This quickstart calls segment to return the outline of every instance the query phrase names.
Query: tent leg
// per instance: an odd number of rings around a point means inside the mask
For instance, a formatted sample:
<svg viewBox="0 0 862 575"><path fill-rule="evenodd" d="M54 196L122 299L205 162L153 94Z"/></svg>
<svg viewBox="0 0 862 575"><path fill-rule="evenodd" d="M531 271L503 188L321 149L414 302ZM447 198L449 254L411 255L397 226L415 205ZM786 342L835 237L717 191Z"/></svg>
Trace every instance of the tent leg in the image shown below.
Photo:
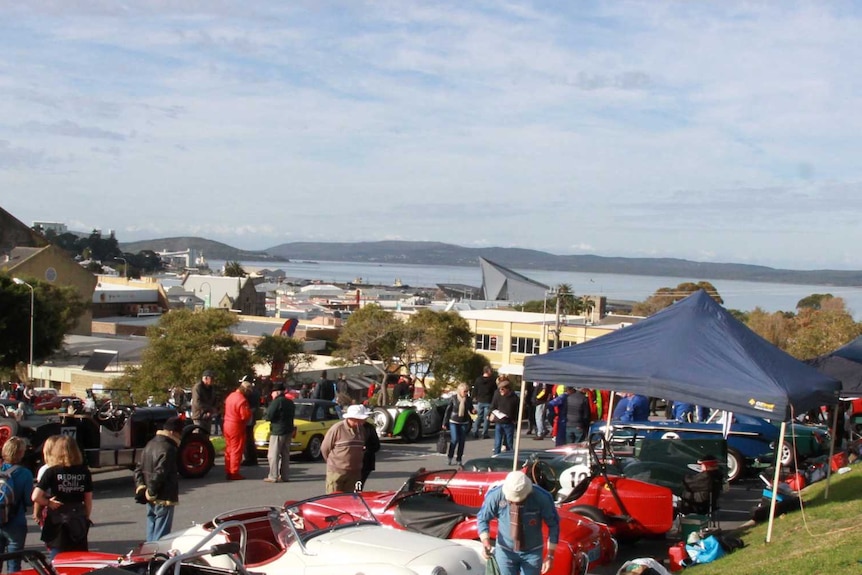
<svg viewBox="0 0 862 575"><path fill-rule="evenodd" d="M518 458L520 446L520 442L525 402L525 381L522 377L521 384L519 402L518 420L516 423L516 427L513 450L513 471L518 470Z"/></svg>
<svg viewBox="0 0 862 575"><path fill-rule="evenodd" d="M829 457L827 464L827 471L825 491L824 496L827 500L829 496L829 490L831 479L831 470L835 444L837 429L838 412L841 407L841 403L840 400L834 408L831 430Z"/></svg>
<svg viewBox="0 0 862 575"><path fill-rule="evenodd" d="M611 432L610 430L615 397L616 396L615 391L611 391L609 402L607 415L605 429L605 440L609 442Z"/></svg>
<svg viewBox="0 0 862 575"><path fill-rule="evenodd" d="M786 421L782 421L780 428L780 436L775 457L775 469L772 487L772 499L771 499L766 538L766 543L770 543L771 539L777 500L778 488L781 468L780 457L785 443Z"/></svg>

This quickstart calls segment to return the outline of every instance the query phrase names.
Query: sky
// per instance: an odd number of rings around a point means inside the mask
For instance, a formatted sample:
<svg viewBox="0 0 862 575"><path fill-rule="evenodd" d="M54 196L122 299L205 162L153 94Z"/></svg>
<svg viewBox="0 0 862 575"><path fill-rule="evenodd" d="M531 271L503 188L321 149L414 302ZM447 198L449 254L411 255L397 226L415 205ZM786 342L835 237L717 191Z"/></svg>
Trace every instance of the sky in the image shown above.
<svg viewBox="0 0 862 575"><path fill-rule="evenodd" d="M247 249L263 249L291 241L372 241L388 239L440 241L470 247L523 247L556 253L750 263L795 269L862 269L862 73L862 5L855 2L629 1L364 1L93 0L0 0L0 205L23 222L61 221L74 231L114 230L120 242L176 236L199 236Z"/></svg>

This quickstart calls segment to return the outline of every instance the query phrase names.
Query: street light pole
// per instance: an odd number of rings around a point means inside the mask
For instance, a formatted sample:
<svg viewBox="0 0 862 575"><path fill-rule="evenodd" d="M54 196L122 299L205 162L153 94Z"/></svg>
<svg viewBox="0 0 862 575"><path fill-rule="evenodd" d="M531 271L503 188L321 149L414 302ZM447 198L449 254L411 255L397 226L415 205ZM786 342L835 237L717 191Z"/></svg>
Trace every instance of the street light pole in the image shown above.
<svg viewBox="0 0 862 575"><path fill-rule="evenodd" d="M34 304L35 300L34 295L34 287L25 281L17 278L13 278L13 282L18 285L26 285L30 290L31 299L30 308L30 331L29 354L28 377L31 382L33 379L33 363L34 341Z"/></svg>

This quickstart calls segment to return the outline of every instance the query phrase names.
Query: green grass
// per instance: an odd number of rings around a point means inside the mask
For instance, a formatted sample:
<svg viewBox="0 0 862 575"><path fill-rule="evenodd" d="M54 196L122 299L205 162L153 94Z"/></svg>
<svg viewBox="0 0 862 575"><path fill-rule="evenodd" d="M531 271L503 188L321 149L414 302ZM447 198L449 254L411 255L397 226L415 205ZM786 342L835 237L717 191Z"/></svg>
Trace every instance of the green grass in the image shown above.
<svg viewBox="0 0 862 575"><path fill-rule="evenodd" d="M765 543L767 523L735 532L746 542L746 547L713 563L691 568L698 575L728 574L741 575L859 575L862 571L862 526L862 464L853 465L850 472L843 475L833 475L829 489L829 498L825 499L826 481L818 482L803 490L804 509L775 518L770 544Z"/></svg>
<svg viewBox="0 0 862 575"><path fill-rule="evenodd" d="M223 436L211 436L210 440L214 447L217 456L224 454L225 446L225 441Z"/></svg>

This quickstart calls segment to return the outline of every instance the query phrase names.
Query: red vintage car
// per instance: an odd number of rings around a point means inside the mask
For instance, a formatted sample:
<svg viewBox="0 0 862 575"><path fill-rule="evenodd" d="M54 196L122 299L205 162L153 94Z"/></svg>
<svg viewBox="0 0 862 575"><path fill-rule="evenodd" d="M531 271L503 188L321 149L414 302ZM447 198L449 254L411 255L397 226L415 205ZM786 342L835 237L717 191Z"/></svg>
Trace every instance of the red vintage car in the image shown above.
<svg viewBox="0 0 862 575"><path fill-rule="evenodd" d="M557 503L562 514L572 514L585 517L608 526L616 539L629 541L647 537L663 535L671 529L675 515L672 491L668 488L639 480L609 474L603 465L593 465L591 475L587 476L574 487L565 499ZM471 507L481 505L485 494L494 484L502 483L508 471L474 471L460 470L450 475L439 474L435 477L426 477L425 484L427 488L437 487L444 488L454 502ZM543 460L528 457L522 468L536 483L554 493L560 488L554 470Z"/></svg>
<svg viewBox="0 0 862 575"><path fill-rule="evenodd" d="M377 519L386 526L414 531L443 538L458 539L478 539L477 515L482 502L481 497L475 502L465 505L456 501L454 493L449 491L453 480L460 472L455 469L428 471L421 469L410 477L398 491L362 492L362 497ZM566 512L560 516L560 539L551 573L555 575L584 574L590 569L609 563L616 558L617 544L608 528L576 513ZM496 538L496 520L491 525L491 538Z"/></svg>

